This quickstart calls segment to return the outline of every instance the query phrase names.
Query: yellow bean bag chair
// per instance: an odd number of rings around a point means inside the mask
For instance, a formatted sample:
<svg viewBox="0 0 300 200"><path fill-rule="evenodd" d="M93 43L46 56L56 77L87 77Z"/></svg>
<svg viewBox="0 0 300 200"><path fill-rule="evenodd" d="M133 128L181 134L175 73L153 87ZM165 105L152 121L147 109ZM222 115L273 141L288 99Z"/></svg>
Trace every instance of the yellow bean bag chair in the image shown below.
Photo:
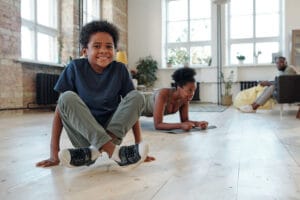
<svg viewBox="0 0 300 200"><path fill-rule="evenodd" d="M234 100L233 105L237 108L241 107L239 106L249 105L253 103L256 99L263 91L265 87L259 85L242 91L238 93ZM275 101L272 97L271 99L267 101L264 105L261 106L257 109L263 109L268 110L272 109L275 104Z"/></svg>

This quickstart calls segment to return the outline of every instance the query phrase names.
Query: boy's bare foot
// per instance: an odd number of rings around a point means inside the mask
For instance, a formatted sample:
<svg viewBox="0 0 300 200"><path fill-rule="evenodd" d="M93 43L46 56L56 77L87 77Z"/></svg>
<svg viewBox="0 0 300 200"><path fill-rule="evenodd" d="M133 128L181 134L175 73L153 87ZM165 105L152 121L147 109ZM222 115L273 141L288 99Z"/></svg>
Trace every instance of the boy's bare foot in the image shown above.
<svg viewBox="0 0 300 200"><path fill-rule="evenodd" d="M149 156L148 155L144 161L145 162L151 162L156 160L155 157Z"/></svg>

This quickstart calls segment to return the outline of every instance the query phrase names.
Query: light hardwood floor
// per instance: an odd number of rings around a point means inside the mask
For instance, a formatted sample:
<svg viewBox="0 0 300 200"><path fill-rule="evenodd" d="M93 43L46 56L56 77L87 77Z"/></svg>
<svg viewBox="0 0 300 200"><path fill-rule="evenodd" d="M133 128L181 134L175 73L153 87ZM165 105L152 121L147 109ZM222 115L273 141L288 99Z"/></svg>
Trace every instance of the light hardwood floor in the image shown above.
<svg viewBox="0 0 300 200"><path fill-rule="evenodd" d="M192 200L197 199L210 200L219 199L232 200L236 199L263 200L275 199L290 200L300 199L300 120L295 118L297 108L286 106L281 120L278 107L271 111L259 111L255 114L243 114L231 107L223 112L191 112L189 117L193 119L206 120L219 128L215 129L175 135L149 130L143 130L143 137L150 145L150 154L156 157L156 162L145 163L132 170L121 169L109 161L104 166L99 159L93 166L68 169L60 166L45 169L35 167L36 162L48 157L51 125L53 113L49 112L25 114L20 116L0 116L0 200L24 199L28 200L47 199L55 200L60 199L86 199L157 200ZM61 148L72 147L64 132L61 144ZM130 132L126 137L124 143L129 144L134 141ZM167 116L169 121L174 121L178 120L178 115ZM142 121L150 122L152 118L142 118Z"/></svg>

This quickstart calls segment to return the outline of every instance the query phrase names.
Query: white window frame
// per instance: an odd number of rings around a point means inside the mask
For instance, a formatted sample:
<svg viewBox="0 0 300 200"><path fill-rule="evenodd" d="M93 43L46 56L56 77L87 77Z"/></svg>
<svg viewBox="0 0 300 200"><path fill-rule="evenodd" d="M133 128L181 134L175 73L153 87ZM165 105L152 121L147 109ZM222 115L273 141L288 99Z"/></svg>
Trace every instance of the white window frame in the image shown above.
<svg viewBox="0 0 300 200"><path fill-rule="evenodd" d="M253 20L253 37L244 39L230 39L230 20L228 14L230 11L230 3L226 4L225 7L226 9L222 10L221 14L222 16L222 29L221 31L222 35L222 48L225 52L221 58L227 66L234 65L231 59L231 50L230 48L232 44L238 44L249 43L253 44L253 51L256 51L256 43L271 42L278 42L279 53L284 53L284 47L283 13L284 15L283 4L284 4L283 0L279 0L279 32L278 30L279 35L275 37L255 37L255 30L256 26L255 21L256 19L255 2L259 0L253 0L254 7ZM162 57L162 66L166 67L167 58L168 52L168 48L181 48L179 47L187 48L189 55L190 53L190 48L194 46L202 46L211 45L212 66L216 65L217 42L217 23L216 25L217 17L216 6L214 6L214 3L211 3L211 41L192 42L174 43L168 43L168 8L167 4L171 0L166 0L162 2L163 14L164 12L162 23L163 21L163 47L162 45L164 55ZM190 20L188 17L188 42L190 35ZM253 64L255 64L255 60L254 55L258 52L253 52ZM203 67L203 65L190 65L193 67ZM260 64L268 64L266 63L257 63ZM188 10L190 5L188 2ZM251 63L248 64L251 65Z"/></svg>
<svg viewBox="0 0 300 200"><path fill-rule="evenodd" d="M101 15L100 8L101 10L100 4L101 6L101 0L92 0L92 10L87 10L89 1L87 0L82 0L82 19L83 25L93 20L99 20ZM89 16L92 16L92 19L88 20Z"/></svg>
<svg viewBox="0 0 300 200"><path fill-rule="evenodd" d="M34 43L32 47L33 49L33 58L28 60L38 61L39 63L38 56L37 48L38 44L38 39L37 37L38 33L42 33L50 36L55 38L58 38L58 33L59 35L58 28L58 14L57 16L58 2L56 2L60 0L54 0L54 7L55 7L53 15L54 21L54 27L50 27L39 24L38 25L37 18L37 0L33 0L33 5L31 5L31 7L33 14L33 20L29 20L24 18L22 18L22 27L25 27L33 31L33 43ZM53 63L57 63L58 59L58 48L57 39L56 40L56 44L54 44L56 51L52 53L54 53L54 58Z"/></svg>
<svg viewBox="0 0 300 200"><path fill-rule="evenodd" d="M251 38L239 39L233 39L229 38L231 34L230 30L231 26L230 21L230 2L227 6L226 23L226 64L228 65L232 65L231 54L231 45L236 44L252 43L253 45L253 63L251 64L261 64L259 63L255 63L255 56L259 52L255 52L257 43L268 42L278 42L279 46L279 52L284 52L283 49L283 22L282 18L283 12L282 7L283 1L279 0L279 28L278 33L280 34L276 37L256 37L256 1L259 1L257 0L252 0L253 2L253 12L252 16L253 24L253 35ZM264 0L259 0L262 1Z"/></svg>
<svg viewBox="0 0 300 200"><path fill-rule="evenodd" d="M165 59L163 59L163 67L166 67L167 58L168 54L168 49L171 48L186 48L190 59L191 61L191 54L190 49L193 47L206 46L210 46L211 48L211 55L213 55L212 53L214 49L212 39L213 41L213 31L214 27L213 20L214 22L212 9L213 7L211 2L211 17L209 18L211 22L211 40L203 41L195 41L197 42L190 41L190 25L191 21L190 16L190 0L187 0L188 6L187 5L188 13L188 19L183 21L187 21L188 24L187 29L188 30L187 37L187 42L180 42L168 43L168 23L174 21L168 21L168 2L173 0L165 0L165 6L164 4L165 10L165 28L164 26L165 32L165 46L164 51L165 55ZM195 67L203 67L208 65L206 65L194 64L190 64L190 66ZM174 66L175 68L178 67L182 67L178 65L179 66Z"/></svg>

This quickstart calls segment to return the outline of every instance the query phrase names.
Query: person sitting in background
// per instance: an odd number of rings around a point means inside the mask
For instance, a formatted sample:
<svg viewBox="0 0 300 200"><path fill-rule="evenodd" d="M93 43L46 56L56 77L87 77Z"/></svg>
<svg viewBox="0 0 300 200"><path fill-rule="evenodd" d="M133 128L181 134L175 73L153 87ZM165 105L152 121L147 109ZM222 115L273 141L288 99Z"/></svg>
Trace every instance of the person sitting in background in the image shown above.
<svg viewBox="0 0 300 200"><path fill-rule="evenodd" d="M252 104L239 107L239 110L246 113L255 113L258 108L266 103L273 95L275 89L274 82L266 81L264 81L259 84L264 87L266 87L265 88L262 94L259 96L257 98ZM297 69L293 66L288 66L287 63L286 58L281 56L282 57L277 57L275 61L277 69L278 69L278 76L285 75L293 75L297 74Z"/></svg>

